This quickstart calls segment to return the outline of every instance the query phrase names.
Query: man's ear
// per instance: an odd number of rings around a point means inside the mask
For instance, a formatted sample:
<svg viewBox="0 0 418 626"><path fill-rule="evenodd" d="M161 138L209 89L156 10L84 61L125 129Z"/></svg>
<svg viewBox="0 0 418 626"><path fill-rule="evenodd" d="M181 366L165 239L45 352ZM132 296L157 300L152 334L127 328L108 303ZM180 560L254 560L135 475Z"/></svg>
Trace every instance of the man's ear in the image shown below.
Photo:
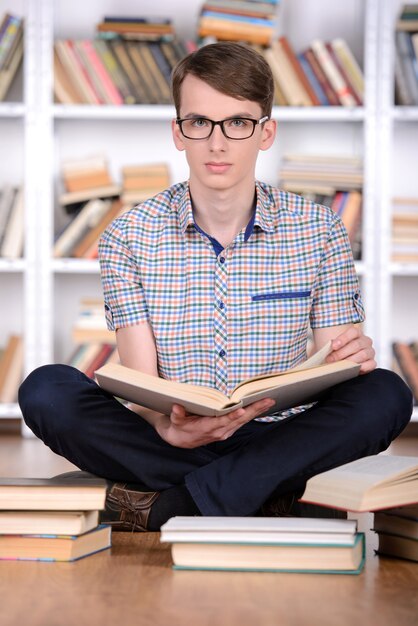
<svg viewBox="0 0 418 626"><path fill-rule="evenodd" d="M184 146L183 136L181 133L179 125L177 124L175 119L173 119L171 123L172 134L174 143L176 147L179 151L181 151L185 150L185 144Z"/></svg>
<svg viewBox="0 0 418 626"><path fill-rule="evenodd" d="M270 119L263 124L261 142L260 149L265 150L269 149L275 140L277 128L277 124L276 120Z"/></svg>

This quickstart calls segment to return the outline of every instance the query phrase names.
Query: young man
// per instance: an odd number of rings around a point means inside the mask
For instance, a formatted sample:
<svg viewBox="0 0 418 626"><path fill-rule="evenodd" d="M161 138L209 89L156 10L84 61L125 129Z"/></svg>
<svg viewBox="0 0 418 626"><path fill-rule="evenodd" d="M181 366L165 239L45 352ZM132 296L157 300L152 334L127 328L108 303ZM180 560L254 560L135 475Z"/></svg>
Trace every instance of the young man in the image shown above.
<svg viewBox="0 0 418 626"><path fill-rule="evenodd" d="M120 217L106 231L101 240L100 257L106 316L109 328L115 331L121 363L150 374L189 383L213 386L227 393L240 381L250 376L285 369L305 360L309 324L317 350L332 339L331 361L348 358L361 364L361 376L332 388L321 401L288 417L271 416L261 421L254 418L267 415L272 402L265 400L221 417L196 417L175 404L169 416L136 406L125 407L74 368L62 365L43 366L31 374L20 389L20 403L27 425L52 449L82 469L110 480L105 520L122 529L157 530L171 515L255 515L260 513L296 514L298 508L290 506L312 475L386 448L408 423L412 409L412 394L399 377L392 372L375 369L373 342L360 329L364 314L349 243L340 218L329 209L254 180L258 152L272 147L277 127L271 116L274 89L271 71L263 58L247 47L233 43L218 43L201 48L179 63L173 74L173 94L178 118L171 124L176 149L184 151L190 168L189 181L175 185Z"/></svg>

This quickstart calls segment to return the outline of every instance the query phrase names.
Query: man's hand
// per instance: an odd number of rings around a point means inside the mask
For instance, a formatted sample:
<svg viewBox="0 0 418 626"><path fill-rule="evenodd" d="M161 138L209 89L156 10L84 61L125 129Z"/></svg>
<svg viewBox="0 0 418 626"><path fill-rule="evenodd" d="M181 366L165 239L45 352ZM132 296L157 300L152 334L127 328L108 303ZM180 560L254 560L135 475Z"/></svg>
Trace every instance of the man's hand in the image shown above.
<svg viewBox="0 0 418 626"><path fill-rule="evenodd" d="M155 424L156 431L165 441L173 446L183 448L194 448L218 441L226 440L243 425L262 414L275 404L273 400L263 399L244 408L237 409L225 415L217 417L189 415L181 405L173 404L171 416L162 416Z"/></svg>
<svg viewBox="0 0 418 626"><path fill-rule="evenodd" d="M348 359L361 365L360 374L364 374L370 372L376 368L375 353L371 339L364 334L359 326L351 326L332 340L332 351L325 361L330 362L334 362L344 359Z"/></svg>

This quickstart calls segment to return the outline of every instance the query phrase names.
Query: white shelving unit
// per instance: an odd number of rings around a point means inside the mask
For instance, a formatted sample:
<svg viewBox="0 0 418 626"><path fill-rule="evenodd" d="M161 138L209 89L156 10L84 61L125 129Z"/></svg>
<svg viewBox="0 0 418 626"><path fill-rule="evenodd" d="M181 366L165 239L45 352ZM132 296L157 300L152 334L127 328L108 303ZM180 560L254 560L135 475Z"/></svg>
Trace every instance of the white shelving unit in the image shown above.
<svg viewBox="0 0 418 626"><path fill-rule="evenodd" d="M26 235L25 258L15 262L0 259L0 292L16 294L20 317L15 313L15 305L0 323L0 340L17 327L25 335L25 373L44 363L64 361L71 352L71 329L81 297L101 294L98 262L80 259L53 259L51 255L54 228L64 218L55 201L60 189L59 172L61 159L105 152L116 181L122 165L163 160L169 163L173 182L187 178L187 165L183 155L177 152L171 142L170 121L175 114L172 106L66 106L53 104L52 95L52 55L54 39L62 37L93 37L96 23L106 14L171 15L181 38L193 37L202 0L181 0L177 2L142 0L140 6L133 0L92 0L82 5L82 19L75 3L68 0L0 0L0 14L7 10L25 15L24 98L0 104L0 133L6 126L8 143L17 143L20 153L13 163L2 166L9 149L0 141L0 184L20 169L25 185ZM390 365L388 353L392 324L388 305L394 282L416 280L418 269L389 264L387 243L390 214L390 164L383 150L391 150L394 141L393 130L400 125L417 126L418 112L415 108L393 108L389 96L393 82L391 63L394 18L399 3L395 0L348 0L341 4L330 0L282 0L278 10L278 33L286 33L297 50L303 49L316 37L327 39L343 36L364 67L366 87L365 106L352 108L336 107L315 107L309 108L275 107L273 113L279 124L276 145L260 157L256 176L276 185L282 154L292 151L320 152L363 157L365 170L363 232L363 257L356 265L361 282L368 315L365 331L373 336L381 364ZM0 406L0 417L19 416L18 406ZM410 332L415 330L411 319Z"/></svg>
<svg viewBox="0 0 418 626"><path fill-rule="evenodd" d="M418 142L418 107L394 106L394 68L395 50L394 27L403 2L399 0L393 0L389 2L383 2L379 14L379 21L381 69L378 85L378 103L379 135L377 144L379 180L379 226L378 231L380 239L378 268L379 292L379 326L377 330L380 341L380 361L383 367L390 367L392 360L392 343L396 340L409 341L416 340L418 333L417 313L418 301L418 264L395 263L391 261L391 236L392 198L396 196L418 197L418 180L415 173L417 157L416 147ZM413 421L418 421L418 407L415 407Z"/></svg>

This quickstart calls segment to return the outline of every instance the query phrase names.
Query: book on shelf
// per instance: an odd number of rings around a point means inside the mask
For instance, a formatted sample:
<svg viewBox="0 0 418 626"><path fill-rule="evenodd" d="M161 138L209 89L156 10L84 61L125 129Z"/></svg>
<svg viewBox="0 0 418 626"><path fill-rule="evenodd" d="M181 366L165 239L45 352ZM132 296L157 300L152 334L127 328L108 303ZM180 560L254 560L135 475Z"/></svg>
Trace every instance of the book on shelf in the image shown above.
<svg viewBox="0 0 418 626"><path fill-rule="evenodd" d="M84 477L63 480L59 477L51 478L0 478L0 510L29 511L80 511L103 510L105 501L107 485L105 479Z"/></svg>
<svg viewBox="0 0 418 626"><path fill-rule="evenodd" d="M22 336L13 333L9 337L1 356L0 363L0 403L11 403L16 402L18 391L23 375L23 340Z"/></svg>
<svg viewBox="0 0 418 626"><path fill-rule="evenodd" d="M204 4L198 22L198 37L202 39L209 37L214 37L218 40L238 41L263 45L269 45L274 34L275 26L275 19L269 19L265 17L256 17L223 12L211 11L206 10Z"/></svg>
<svg viewBox="0 0 418 626"><path fill-rule="evenodd" d="M121 189L120 185L116 184L112 184L110 185L102 186L75 192L65 192L59 195L59 203L69 212L79 209L80 205L84 204L90 200L97 199L116 198L120 195Z"/></svg>
<svg viewBox="0 0 418 626"><path fill-rule="evenodd" d="M410 342L394 341L392 345L393 354L396 361L398 372L412 391L414 399L414 404L418 404L418 361L416 357L414 344Z"/></svg>
<svg viewBox="0 0 418 626"><path fill-rule="evenodd" d="M71 256L73 250L87 234L101 222L111 209L112 203L110 199L104 200L96 198L87 202L79 212L72 217L64 229L57 238L54 244L53 251L54 257L67 257Z"/></svg>
<svg viewBox="0 0 418 626"><path fill-rule="evenodd" d="M108 41L101 39L93 40L93 45L102 61L113 82L123 99L124 104L136 104L136 97L134 91L116 57Z"/></svg>
<svg viewBox="0 0 418 626"><path fill-rule="evenodd" d="M46 534L69 535L81 535L97 527L99 523L99 510L81 511L54 511L0 510L0 535L35 535Z"/></svg>
<svg viewBox="0 0 418 626"><path fill-rule="evenodd" d="M105 317L103 300L99 298L83 298L80 302L77 317L72 330L72 337L73 341L76 345L81 344L87 344L99 346L99 344L115 344L116 338L115 333L107 329Z"/></svg>
<svg viewBox="0 0 418 626"><path fill-rule="evenodd" d="M76 192L88 189L93 189L113 184L106 156L99 154L97 155L76 159L70 159L64 160L61 164L61 175L66 192Z"/></svg>
<svg viewBox="0 0 418 626"><path fill-rule="evenodd" d="M418 457L379 454L362 458L314 476L307 481L306 488L300 501L351 511L372 511L413 504L418 502Z"/></svg>
<svg viewBox="0 0 418 626"><path fill-rule="evenodd" d="M395 33L395 93L397 104L409 106L414 106L418 105L418 61L415 52L411 34L405 31L397 30Z"/></svg>
<svg viewBox="0 0 418 626"><path fill-rule="evenodd" d="M23 56L23 18L6 13L3 18L0 28L1 35L0 42L0 101L4 100L21 64Z"/></svg>
<svg viewBox="0 0 418 626"><path fill-rule="evenodd" d="M122 168L122 193L121 197L122 201L125 205L132 205L152 197L170 186L170 172L167 163L154 163L152 164L130 165Z"/></svg>
<svg viewBox="0 0 418 626"><path fill-rule="evenodd" d="M273 40L269 48L265 50L264 55L270 66L274 77L285 99L290 106L311 106L313 103L311 98L300 78L300 72L304 71L300 68L299 73L295 71L294 62L294 52L285 36L277 39Z"/></svg>
<svg viewBox="0 0 418 626"><path fill-rule="evenodd" d="M20 187L16 190L2 238L0 235L0 257L11 259L16 259L22 257L24 245L24 192L23 187Z"/></svg>
<svg viewBox="0 0 418 626"><path fill-rule="evenodd" d="M336 93L321 65L316 56L311 48L308 48L301 53L306 62L317 80L327 101L325 104L333 106L339 106L340 102Z"/></svg>
<svg viewBox="0 0 418 626"><path fill-rule="evenodd" d="M310 46L314 53L318 62L322 66L323 71L336 94L341 105L351 107L356 105L356 100L350 91L346 81L341 73L329 51L326 44L323 40L316 38L311 42Z"/></svg>
<svg viewBox="0 0 418 626"><path fill-rule="evenodd" d="M356 574L360 572L364 564L365 546L364 535L357 532L356 522L349 520L336 520L289 518L273 518L199 517L174 517L161 527L161 542L171 542L171 553L175 569L308 572L327 573L345 573Z"/></svg>
<svg viewBox="0 0 418 626"><path fill-rule="evenodd" d="M396 197L392 201L392 240L391 259L394 261L418 263L418 198Z"/></svg>
<svg viewBox="0 0 418 626"><path fill-rule="evenodd" d="M340 66L344 69L347 79L353 90L359 103L363 103L364 99L364 79L362 71L354 55L344 39L340 38L334 38L330 43L337 59L338 59Z"/></svg>
<svg viewBox="0 0 418 626"><path fill-rule="evenodd" d="M299 404L317 399L323 391L338 383L354 377L359 373L359 365L349 361L341 361L333 363L324 363L331 349L329 341L324 347L300 365L284 372L255 377L241 383L227 396L215 388L177 382L149 375L118 364L108 364L96 371L96 378L100 386L114 395L169 415L174 402L180 404L189 412L198 415L221 415L264 398L274 398L275 404L268 412L273 413Z"/></svg>
<svg viewBox="0 0 418 626"><path fill-rule="evenodd" d="M17 188L7 182L0 190L0 247L4 239L14 204L17 192Z"/></svg>
<svg viewBox="0 0 418 626"><path fill-rule="evenodd" d="M403 4L396 23L396 29L400 30L416 32L418 31L418 13L417 4Z"/></svg>
<svg viewBox="0 0 418 626"><path fill-rule="evenodd" d="M110 201L109 208L98 221L95 226L91 227L71 249L69 254L73 257L78 258L97 259L98 255L98 245L100 237L103 232L110 223L125 211L126 211L128 207L124 206L118 198Z"/></svg>
<svg viewBox="0 0 418 626"><path fill-rule="evenodd" d="M93 379L95 370L101 367L106 363L119 363L119 358L117 348L114 342L110 343L102 343L92 340L88 343L78 344L74 350L69 360L69 365L75 367L89 377Z"/></svg>
<svg viewBox="0 0 418 626"><path fill-rule="evenodd" d="M167 39L171 39L175 34L174 26L170 18L155 18L137 17L115 16L105 16L103 20L96 25L96 29L100 35L109 36L117 35L122 37L143 40L157 41L163 38Z"/></svg>
<svg viewBox="0 0 418 626"><path fill-rule="evenodd" d="M53 535L49 534L7 535L0 534L0 559L15 560L66 561L74 561L107 549L111 547L111 526L99 526L81 535Z"/></svg>

